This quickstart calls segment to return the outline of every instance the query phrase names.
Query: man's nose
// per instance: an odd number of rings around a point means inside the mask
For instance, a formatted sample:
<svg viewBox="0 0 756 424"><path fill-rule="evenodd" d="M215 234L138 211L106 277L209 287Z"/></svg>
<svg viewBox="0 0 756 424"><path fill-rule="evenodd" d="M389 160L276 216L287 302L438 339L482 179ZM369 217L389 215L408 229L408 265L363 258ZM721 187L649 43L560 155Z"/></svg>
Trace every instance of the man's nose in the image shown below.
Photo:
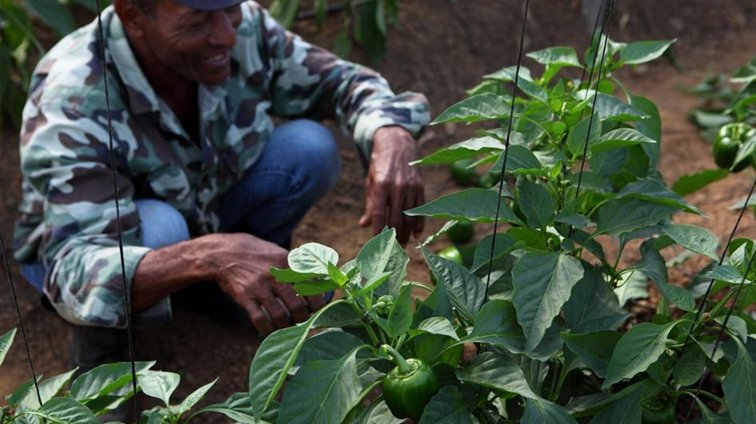
<svg viewBox="0 0 756 424"><path fill-rule="evenodd" d="M233 21L229 15L223 11L217 11L212 14L212 26L211 33L208 39L211 44L215 46L220 46L229 48L234 46L236 43L236 27Z"/></svg>

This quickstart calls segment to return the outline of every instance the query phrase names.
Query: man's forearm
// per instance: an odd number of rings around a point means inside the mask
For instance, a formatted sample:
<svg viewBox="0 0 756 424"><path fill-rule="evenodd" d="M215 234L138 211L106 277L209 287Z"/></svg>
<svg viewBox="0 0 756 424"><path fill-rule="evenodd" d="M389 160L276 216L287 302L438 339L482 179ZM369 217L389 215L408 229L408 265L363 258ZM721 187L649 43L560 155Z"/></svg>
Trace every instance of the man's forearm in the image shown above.
<svg viewBox="0 0 756 424"><path fill-rule="evenodd" d="M209 281L214 281L215 273L208 260L209 254L212 250L213 239L205 236L175 244L148 252L139 263L132 281L132 306L135 312L146 309L171 294L198 282Z"/></svg>

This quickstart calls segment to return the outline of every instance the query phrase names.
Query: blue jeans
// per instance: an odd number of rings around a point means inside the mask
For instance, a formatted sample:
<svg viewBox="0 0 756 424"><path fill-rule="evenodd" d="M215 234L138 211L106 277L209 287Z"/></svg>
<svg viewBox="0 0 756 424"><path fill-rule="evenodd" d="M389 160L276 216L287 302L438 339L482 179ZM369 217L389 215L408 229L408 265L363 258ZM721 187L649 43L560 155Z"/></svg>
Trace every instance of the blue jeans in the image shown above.
<svg viewBox="0 0 756 424"><path fill-rule="evenodd" d="M287 245L295 228L309 209L331 189L338 179L340 171L340 161L337 143L328 129L314 121L300 119L282 125L274 131L259 160L245 172L243 178L224 195L219 211L220 232L246 232L283 246ZM135 200L142 228L144 246L154 248L168 246L190 238L186 221L176 209L164 202L150 199ZM43 287L46 270L41 263L21 265L20 271L23 277L41 293Z"/></svg>

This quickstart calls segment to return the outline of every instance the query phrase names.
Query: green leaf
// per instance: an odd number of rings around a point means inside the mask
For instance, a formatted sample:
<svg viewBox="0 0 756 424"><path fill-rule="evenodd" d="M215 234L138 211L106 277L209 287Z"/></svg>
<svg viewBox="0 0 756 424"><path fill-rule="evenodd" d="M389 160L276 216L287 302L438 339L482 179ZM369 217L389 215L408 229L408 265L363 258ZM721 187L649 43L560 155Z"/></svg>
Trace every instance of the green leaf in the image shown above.
<svg viewBox="0 0 756 424"><path fill-rule="evenodd" d="M473 158L479 155L504 150L505 146L500 140L490 136L483 136L470 139L436 151L422 159L412 162L411 165L420 164L426 165L433 164L450 164L459 160Z"/></svg>
<svg viewBox="0 0 756 424"><path fill-rule="evenodd" d="M381 400L380 402L374 402L366 407L359 405L351 412L344 422L344 424L403 424L407 419L400 419L393 416L385 401Z"/></svg>
<svg viewBox="0 0 756 424"><path fill-rule="evenodd" d="M756 422L756 363L741 342L737 342L738 350L738 354L737 358L730 368L722 384L726 401L728 405L731 417L736 424L751 424Z"/></svg>
<svg viewBox="0 0 756 424"><path fill-rule="evenodd" d="M695 399L702 414L699 424L732 424L732 420L727 417L721 416L714 413L708 408L708 406L697 397Z"/></svg>
<svg viewBox="0 0 756 424"><path fill-rule="evenodd" d="M597 376L604 378L615 347L622 335L615 331L605 330L581 334L577 333L562 333L562 338L569 349L577 355L589 368L595 372Z"/></svg>
<svg viewBox="0 0 756 424"><path fill-rule="evenodd" d="M56 31L60 36L64 36L72 32L76 29L76 25L70 12L59 0L24 0L25 5L34 15L38 16L43 23Z"/></svg>
<svg viewBox="0 0 756 424"><path fill-rule="evenodd" d="M495 242L493 239L494 235L490 234L484 237L477 245L474 254L473 264L471 268L475 272L488 264L491 258L495 260L512 251L517 245L517 240L505 233L497 233L495 236ZM494 241L493 246L494 251L492 256L491 253L492 241Z"/></svg>
<svg viewBox="0 0 756 424"><path fill-rule="evenodd" d="M50 378L45 380L39 384L39 395L43 404L45 403L57 395L68 383L76 372L78 370L76 369L70 371ZM39 400L36 392L31 392L20 402L21 406L31 409L37 409L40 405Z"/></svg>
<svg viewBox="0 0 756 424"><path fill-rule="evenodd" d="M466 268L453 262L431 253L427 249L423 249L423 255L431 270L438 280L438 284L442 284L444 287L450 302L456 309L463 321L467 323L472 323L475 316L481 308L485 300L485 284L481 279Z"/></svg>
<svg viewBox="0 0 756 424"><path fill-rule="evenodd" d="M612 291L604 280L600 271L593 267L586 268L583 278L573 287L570 298L563 307L565 321L572 332L577 333L585 333L603 330L615 330L629 316L621 308L617 295ZM643 282L645 287L645 278Z"/></svg>
<svg viewBox="0 0 756 424"><path fill-rule="evenodd" d="M26 399L31 396L34 396L36 399L36 395L34 383L34 379L30 379L25 382L17 387L8 395L6 397L7 404L12 407L16 407L22 403Z"/></svg>
<svg viewBox="0 0 756 424"><path fill-rule="evenodd" d="M465 99L451 106L439 115L431 124L463 122L468 123L499 119L509 116L511 110L510 99L491 93L482 93Z"/></svg>
<svg viewBox="0 0 756 424"><path fill-rule="evenodd" d="M484 75L484 79L492 81L505 82L513 82L513 78L516 71L516 66L508 66L490 74ZM527 67L521 66L520 69L520 78L529 81L533 81L532 73Z"/></svg>
<svg viewBox="0 0 756 424"><path fill-rule="evenodd" d="M577 100L584 100L588 94L589 101L593 104L593 96L597 95L595 110L594 112L599 114L601 121L616 121L620 122L635 121L649 118L649 115L637 108L621 101L621 100L614 96L599 92L598 94L594 91L581 90L576 93Z"/></svg>
<svg viewBox="0 0 756 424"><path fill-rule="evenodd" d="M434 396L426 406L418 424L471 424L479 422L468 409L469 402L464 397L457 387L453 386L445 386Z"/></svg>
<svg viewBox="0 0 756 424"><path fill-rule="evenodd" d="M635 326L625 333L617 344L608 367L606 378L601 389L607 389L612 385L624 379L632 377L639 373L644 371L664 353L668 336L673 327L685 320L677 320L664 325L649 323L642 323Z"/></svg>
<svg viewBox="0 0 756 424"><path fill-rule="evenodd" d="M392 228L388 228L367 242L360 250L355 261L362 277L369 282L385 278L385 273L390 273L387 282L375 288L373 292L375 297L387 294L397 297L400 293L402 281L406 275L409 258L403 248L396 240L396 231Z"/></svg>
<svg viewBox="0 0 756 424"><path fill-rule="evenodd" d="M333 43L332 49L335 54L340 57L345 57L351 52L352 48L352 41L349 34L348 26L345 27L336 37Z"/></svg>
<svg viewBox="0 0 756 424"><path fill-rule="evenodd" d="M340 329L334 329L319 333L309 338L304 344L301 351L298 356L295 364L299 366L309 361L322 360L329 360L340 359L356 348L365 345L364 341L358 337Z"/></svg>
<svg viewBox="0 0 756 424"><path fill-rule="evenodd" d="M180 416L187 412L196 405L199 401L203 399L206 394L214 385L217 381L219 379L217 378L209 383L204 385L193 392L184 399L178 406L174 408L174 413Z"/></svg>
<svg viewBox="0 0 756 424"><path fill-rule="evenodd" d="M670 216L679 208L668 206L663 204L653 203L643 199L624 197L626 198L613 199L608 201L599 208L597 215L597 233L617 236L623 233L637 230L658 224L661 220Z"/></svg>
<svg viewBox="0 0 756 424"><path fill-rule="evenodd" d="M567 147L574 156L582 156L585 147L585 143L588 142L589 147L597 142L602 133L602 124L597 114L593 114L593 120L590 116L583 119L576 124L570 131L567 138ZM589 128L590 126L590 137L588 134Z"/></svg>
<svg viewBox="0 0 756 424"><path fill-rule="evenodd" d="M525 340L522 330L517 323L516 316L516 310L511 302L501 299L492 299L483 306L475 318L474 328L468 336L462 339L461 343L484 343L505 348L514 353L518 353L523 351Z"/></svg>
<svg viewBox="0 0 756 424"><path fill-rule="evenodd" d="M543 399L527 399L524 413L520 422L523 424L577 424L577 422L568 412L564 407Z"/></svg>
<svg viewBox="0 0 756 424"><path fill-rule="evenodd" d="M583 269L579 261L574 257L553 252L534 252L523 255L513 268L512 273L514 284L514 304L517 311L517 320L522 327L527 341L526 350L531 351L539 344L553 320L560 312L562 305L569 299L572 288L583 276Z"/></svg>
<svg viewBox="0 0 756 424"><path fill-rule="evenodd" d="M302 347L310 330L321 315L338 305L346 304L346 301L334 301L318 311L303 323L276 331L271 334L262 342L255 355L250 366L249 378L250 396L252 400L252 407L258 420L266 412L280 390Z"/></svg>
<svg viewBox="0 0 756 424"><path fill-rule="evenodd" d="M582 67L575 51L572 47L556 46L528 53L526 55L542 65L556 65L578 67Z"/></svg>
<svg viewBox="0 0 756 424"><path fill-rule="evenodd" d="M667 300L681 309L687 311L693 311L695 308L695 299L693 294L689 291L683 288L669 284L665 260L661 253L650 245L650 241L642 243L641 250L642 259L633 267L640 270L656 283L658 289Z"/></svg>
<svg viewBox="0 0 756 424"><path fill-rule="evenodd" d="M530 79L520 74L517 79L519 89L526 94L541 103L548 104L548 95L545 90ZM514 82L517 70L516 68L508 67L500 70L495 73L484 76L485 79L498 80L504 82Z"/></svg>
<svg viewBox="0 0 756 424"><path fill-rule="evenodd" d="M472 188L440 197L435 200L418 207L404 211L407 216L428 216L447 219L464 220L475 222L494 222L498 203L500 204L500 221L523 225L521 221L507 205L505 197L498 197L498 191L480 188Z"/></svg>
<svg viewBox="0 0 756 424"><path fill-rule="evenodd" d="M728 265L719 265L711 272L711 277L717 280L730 284L734 284L739 285L743 282L744 276L737 269L732 266Z"/></svg>
<svg viewBox="0 0 756 424"><path fill-rule="evenodd" d="M130 392L132 383L132 364L129 362L121 362L117 363L104 364L80 375L73 381L70 392L70 397L76 400L85 401L93 399L119 391L119 390L124 389ZM156 362L152 361L150 362L135 362L135 367L137 375L146 370L150 369Z"/></svg>
<svg viewBox="0 0 756 424"><path fill-rule="evenodd" d="M690 251L704 255L714 260L718 260L717 250L719 241L717 236L712 233L707 229L691 225L677 224L665 224L661 226L662 231L676 242Z"/></svg>
<svg viewBox="0 0 756 424"><path fill-rule="evenodd" d="M175 373L159 371L147 371L138 377L138 381L143 393L147 395L162 401L166 407L170 405L170 397L178 386L180 381L180 376Z"/></svg>
<svg viewBox="0 0 756 424"><path fill-rule="evenodd" d="M555 208L554 201L549 192L543 185L530 181L524 178L520 178L517 182L517 190L520 209L527 220L529 226L543 229L553 224L555 213Z"/></svg>
<svg viewBox="0 0 756 424"><path fill-rule="evenodd" d="M635 270L629 273L623 273L619 282L614 291L618 298L620 306L624 306L629 300L648 297L647 284L648 277L641 271Z"/></svg>
<svg viewBox="0 0 756 424"><path fill-rule="evenodd" d="M299 0L274 0L268 9L273 17L286 28L291 28L296 18L299 7Z"/></svg>
<svg viewBox="0 0 756 424"><path fill-rule="evenodd" d="M684 199L674 192L670 190L662 181L652 178L644 178L626 185L618 194L618 198L630 197L661 204L684 210L691 213L702 215L701 211L693 206L689 205Z"/></svg>
<svg viewBox="0 0 756 424"><path fill-rule="evenodd" d="M692 174L681 176L672 186L673 191L682 196L686 196L699 190L714 182L718 181L726 177L731 173L726 169L712 169L702 171Z"/></svg>
<svg viewBox="0 0 756 424"><path fill-rule="evenodd" d="M629 95L631 105L646 113L650 118L635 122L635 127L638 131L656 142L652 144L645 143L641 145L648 156L650 161L650 166L653 170L657 168L658 160L662 138L662 127L660 114L658 108L654 102L642 96Z"/></svg>
<svg viewBox="0 0 756 424"><path fill-rule="evenodd" d="M247 393L234 393L225 402L209 405L197 411L183 422L191 422L192 418L199 415L209 413L217 413L222 414L240 424L268 424L264 421L255 419L253 415L249 394Z"/></svg>
<svg viewBox="0 0 756 424"><path fill-rule="evenodd" d="M418 326L418 330L432 334L441 335L449 337L455 340L459 340L459 337L456 332L452 323L446 317L431 317L422 321Z"/></svg>
<svg viewBox="0 0 756 424"><path fill-rule="evenodd" d="M293 271L303 274L308 274L329 275L328 264L337 265L339 260L339 255L334 249L317 243L311 242L303 245L290 251L288 255L288 264Z"/></svg>
<svg viewBox="0 0 756 424"><path fill-rule="evenodd" d="M694 345L689 345L689 349L685 351L685 352L675 364L672 371L676 385L684 386L688 386L697 382L703 374L705 370L707 357L701 350Z"/></svg>
<svg viewBox="0 0 756 424"><path fill-rule="evenodd" d="M389 313L387 326L386 330L389 337L393 340L403 335L409 330L412 323L412 302L411 298L412 286L406 284L402 289L399 295L395 301Z"/></svg>
<svg viewBox="0 0 756 424"><path fill-rule="evenodd" d="M272 267L269 270L276 280L282 283L296 283L301 282L310 281L316 278L324 275L325 274L309 273L303 273L295 271L291 269L283 269Z"/></svg>
<svg viewBox="0 0 756 424"><path fill-rule="evenodd" d="M590 424L616 423L629 424L641 424L642 420L642 415L641 400L643 393L641 390L633 390L626 395L613 402L607 407L603 409L591 419Z"/></svg>
<svg viewBox="0 0 756 424"><path fill-rule="evenodd" d="M660 57L672 44L676 42L676 38L672 40L645 41L626 43L619 49L620 57L620 62L629 65L640 64L652 61Z"/></svg>
<svg viewBox="0 0 756 424"><path fill-rule="evenodd" d="M756 56L749 63L738 69L734 73L730 81L736 83L743 83L747 84L756 79Z"/></svg>
<svg viewBox="0 0 756 424"><path fill-rule="evenodd" d="M77 424L92 424L98 421L94 414L83 404L72 399L64 398L52 398L35 411L26 411L26 413L42 417L54 423Z"/></svg>
<svg viewBox="0 0 756 424"><path fill-rule="evenodd" d="M17 330L18 329L14 328L9 331L1 336L0 337L0 365L2 364L12 344L16 334Z"/></svg>
<svg viewBox="0 0 756 424"><path fill-rule="evenodd" d="M359 347L342 358L335 360L323 360L307 362L299 369L293 378L287 385L279 412L279 422L293 424L302 423L313 424L320 423L324 424L341 423L351 410L360 400L360 393L362 388L357 371L356 354L363 347Z"/></svg>
<svg viewBox="0 0 756 424"><path fill-rule="evenodd" d="M328 0L315 0L313 5L313 9L318 27L322 27L323 23L324 23L327 16L328 8Z"/></svg>
<svg viewBox="0 0 756 424"><path fill-rule="evenodd" d="M310 281L303 281L294 283L294 288L297 293L302 296L312 296L324 293L338 289L342 287L330 280L312 280Z"/></svg>
<svg viewBox="0 0 756 424"><path fill-rule="evenodd" d="M485 352L478 355L469 366L457 370L457 377L463 382L471 383L483 386L491 389L515 393L526 398L536 398L537 396L532 390L522 370L519 365L511 356L504 354L497 354L493 352Z"/></svg>
<svg viewBox="0 0 756 424"><path fill-rule="evenodd" d="M596 142L591 145L591 152L596 153L628 146L640 144L655 144L658 142L646 136L634 129L630 128L620 128L609 132L600 137Z"/></svg>
<svg viewBox="0 0 756 424"><path fill-rule="evenodd" d="M510 144L509 151L506 158L506 172L511 173L520 173L530 171L543 171L543 165L537 157L525 146ZM504 152L499 157L494 165L490 170L490 172L501 173L504 157Z"/></svg>

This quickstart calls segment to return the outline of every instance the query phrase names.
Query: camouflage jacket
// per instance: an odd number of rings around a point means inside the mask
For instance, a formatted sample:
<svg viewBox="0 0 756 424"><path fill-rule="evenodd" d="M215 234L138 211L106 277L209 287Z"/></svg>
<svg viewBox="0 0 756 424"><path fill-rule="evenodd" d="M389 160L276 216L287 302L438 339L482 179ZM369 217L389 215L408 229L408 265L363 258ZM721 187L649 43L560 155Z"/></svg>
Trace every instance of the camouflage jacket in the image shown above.
<svg viewBox="0 0 756 424"><path fill-rule="evenodd" d="M120 188L118 199L128 289L137 265L149 249L143 247L134 198L159 198L180 210L194 236L217 231L219 199L257 159L274 126L271 116L334 118L350 133L368 158L373 134L381 126L400 125L417 135L430 118L425 96L414 93L394 94L380 74L341 59L285 30L256 2L242 3L243 18L232 54L232 73L224 86L199 88L200 140L193 142L166 104L160 100L140 70L121 23L111 7L102 14L114 147ZM21 133L22 202L14 240L15 258L22 263L42 262L47 270L44 291L62 317L75 324L125 327L126 319L116 221L116 199L109 150L104 76L97 42L96 21L64 38L42 59L34 72ZM167 299L137 317L141 322L160 322L171 317Z"/></svg>

